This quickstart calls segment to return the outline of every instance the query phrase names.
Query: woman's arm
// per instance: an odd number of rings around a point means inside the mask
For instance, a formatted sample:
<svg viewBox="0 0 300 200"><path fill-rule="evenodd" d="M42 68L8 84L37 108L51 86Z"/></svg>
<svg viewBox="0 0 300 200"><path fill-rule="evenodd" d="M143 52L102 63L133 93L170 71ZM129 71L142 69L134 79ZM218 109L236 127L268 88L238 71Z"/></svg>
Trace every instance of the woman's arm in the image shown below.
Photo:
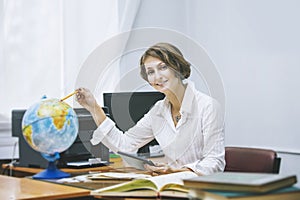
<svg viewBox="0 0 300 200"><path fill-rule="evenodd" d="M190 168L198 174L202 174L206 175L211 174L217 172L223 171L225 167L225 142L224 123L224 119L221 112L220 104L216 100L212 99L206 106L203 113L202 120L202 124L203 144L202 153L203 159L190 164L184 165L189 168Z"/></svg>
<svg viewBox="0 0 300 200"><path fill-rule="evenodd" d="M107 146L107 147L116 152L118 151L133 152L137 150L140 147L149 142L154 138L151 127L151 114L146 114L138 123L123 134L123 132L116 127L114 122L110 119L106 117L105 113L102 108L98 104L94 96L88 89L84 88L79 88L76 95L78 103L88 110L92 115L95 122L98 128L94 131L91 143L95 145L101 142Z"/></svg>

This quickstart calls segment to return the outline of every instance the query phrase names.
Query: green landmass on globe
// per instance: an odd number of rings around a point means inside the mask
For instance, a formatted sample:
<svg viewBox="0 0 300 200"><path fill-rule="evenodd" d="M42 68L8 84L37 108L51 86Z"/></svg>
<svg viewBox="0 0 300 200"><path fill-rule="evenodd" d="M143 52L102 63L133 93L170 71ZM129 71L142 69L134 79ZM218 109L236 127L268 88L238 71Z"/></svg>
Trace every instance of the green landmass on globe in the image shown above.
<svg viewBox="0 0 300 200"><path fill-rule="evenodd" d="M76 114L72 107L66 103L57 99L44 99L34 104L26 111L22 120L22 127L23 135L28 144L35 150L39 152L44 153L51 155L62 152L66 150L72 145L76 138L78 133L78 119Z"/></svg>

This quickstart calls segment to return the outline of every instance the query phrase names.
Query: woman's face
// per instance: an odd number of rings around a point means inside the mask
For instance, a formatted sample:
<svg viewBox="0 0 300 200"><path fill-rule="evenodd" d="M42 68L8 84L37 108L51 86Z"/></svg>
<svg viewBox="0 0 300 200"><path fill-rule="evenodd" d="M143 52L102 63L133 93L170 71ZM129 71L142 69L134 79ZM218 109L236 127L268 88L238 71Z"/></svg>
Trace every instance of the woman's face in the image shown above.
<svg viewBox="0 0 300 200"><path fill-rule="evenodd" d="M180 81L178 77L177 78L173 69L169 67L163 62L160 59L152 57L147 57L145 60L144 64L148 80L151 85L157 90L163 93L174 92L180 83Z"/></svg>

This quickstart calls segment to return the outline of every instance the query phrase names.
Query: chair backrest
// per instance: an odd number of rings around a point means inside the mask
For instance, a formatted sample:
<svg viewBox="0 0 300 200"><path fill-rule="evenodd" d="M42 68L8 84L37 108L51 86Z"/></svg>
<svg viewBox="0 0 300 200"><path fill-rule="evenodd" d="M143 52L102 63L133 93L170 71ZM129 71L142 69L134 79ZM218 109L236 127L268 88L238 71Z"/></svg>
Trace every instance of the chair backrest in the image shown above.
<svg viewBox="0 0 300 200"><path fill-rule="evenodd" d="M239 172L245 172L268 173L279 173L281 158L277 157L277 155L275 151L268 149L251 148L245 147L225 147L225 154L226 166L224 171Z"/></svg>

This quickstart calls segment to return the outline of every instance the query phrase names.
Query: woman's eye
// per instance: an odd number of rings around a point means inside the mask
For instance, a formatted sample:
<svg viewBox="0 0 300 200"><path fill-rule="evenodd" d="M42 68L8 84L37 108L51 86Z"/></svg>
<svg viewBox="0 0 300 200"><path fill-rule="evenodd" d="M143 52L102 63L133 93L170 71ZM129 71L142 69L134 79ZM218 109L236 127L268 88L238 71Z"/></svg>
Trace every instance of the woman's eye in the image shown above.
<svg viewBox="0 0 300 200"><path fill-rule="evenodd" d="M152 71L149 71L148 70L147 75L151 75L155 72Z"/></svg>
<svg viewBox="0 0 300 200"><path fill-rule="evenodd" d="M168 67L167 65L164 65L160 66L160 68L161 70L165 70L169 68Z"/></svg>

